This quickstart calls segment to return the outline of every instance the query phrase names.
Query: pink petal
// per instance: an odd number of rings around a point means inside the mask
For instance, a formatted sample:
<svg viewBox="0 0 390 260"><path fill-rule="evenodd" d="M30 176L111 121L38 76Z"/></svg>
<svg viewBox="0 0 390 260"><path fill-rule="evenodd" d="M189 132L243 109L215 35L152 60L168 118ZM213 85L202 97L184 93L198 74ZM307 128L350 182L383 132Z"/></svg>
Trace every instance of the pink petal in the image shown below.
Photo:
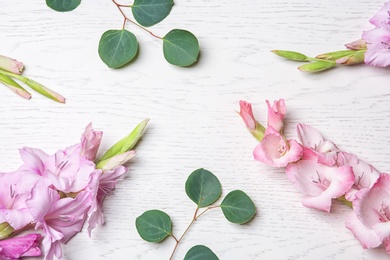
<svg viewBox="0 0 390 260"><path fill-rule="evenodd" d="M23 63L11 58L4 56L0 55L0 68L16 74L21 74L21 73L23 70Z"/></svg>
<svg viewBox="0 0 390 260"><path fill-rule="evenodd" d="M329 212L332 200L333 199L342 196L345 192L349 190L353 183L354 177L351 167L331 167L312 161L302 160L296 163L288 165L286 171L287 176L293 184L307 196L303 200L303 205L309 207Z"/></svg>
<svg viewBox="0 0 390 260"><path fill-rule="evenodd" d="M245 101L240 100L239 103L240 107L240 111L239 114L243 120L247 128L251 130L255 130L256 128L256 121L255 119L252 110L252 104Z"/></svg>
<svg viewBox="0 0 390 260"><path fill-rule="evenodd" d="M348 215L345 226L350 230L351 230L355 237L359 240L362 245L363 249L373 248L377 247L383 243L381 241L373 230L365 226L361 221L356 215L353 211Z"/></svg>
<svg viewBox="0 0 390 260"><path fill-rule="evenodd" d="M286 112L286 108L285 103L283 99L281 99L277 101L274 101L272 107L267 99L266 101L268 108L268 118L267 125L272 127L273 128L278 132L282 130L283 126L283 120Z"/></svg>
<svg viewBox="0 0 390 260"><path fill-rule="evenodd" d="M302 148L296 141L292 140L288 142L284 140L283 136L273 130L268 130L273 128L268 126L266 134L260 144L257 145L254 150L253 153L255 159L261 162L274 167L285 167L289 163L299 160L303 152Z"/></svg>
<svg viewBox="0 0 390 260"><path fill-rule="evenodd" d="M39 248L39 241L42 235L35 233L29 234L24 236L5 239L6 240L0 240L0 259L3 259L3 257L6 259L19 259L20 257L35 256L40 256L41 252Z"/></svg>
<svg viewBox="0 0 390 260"><path fill-rule="evenodd" d="M369 65L374 66L385 67L390 66L390 33L386 36L380 37L375 39L369 46L368 44L368 48L365 54L365 58L364 62Z"/></svg>
<svg viewBox="0 0 390 260"><path fill-rule="evenodd" d="M99 131L94 131L92 128L92 123L90 123L86 128L81 138L81 156L85 156L88 160L94 161L101 142L103 132Z"/></svg>
<svg viewBox="0 0 390 260"><path fill-rule="evenodd" d="M369 20L370 22L371 23L377 27L380 27L384 25L389 23L389 16L390 6L390 2L386 2L384 7L383 7L376 13L374 17L373 17Z"/></svg>

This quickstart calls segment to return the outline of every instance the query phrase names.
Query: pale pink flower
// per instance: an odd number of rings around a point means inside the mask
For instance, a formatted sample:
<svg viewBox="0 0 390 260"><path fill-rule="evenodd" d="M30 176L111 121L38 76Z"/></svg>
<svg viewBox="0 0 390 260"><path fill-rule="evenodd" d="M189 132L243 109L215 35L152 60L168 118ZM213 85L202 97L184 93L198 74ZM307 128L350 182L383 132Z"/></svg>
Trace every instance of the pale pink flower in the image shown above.
<svg viewBox="0 0 390 260"><path fill-rule="evenodd" d="M268 114L267 127L272 126L276 131L280 132L283 128L283 122L286 111L286 107L285 104L284 99L281 99L277 101L274 101L272 107L270 103L267 99L266 101L268 108Z"/></svg>
<svg viewBox="0 0 390 260"><path fill-rule="evenodd" d="M65 243L73 236L81 230L86 216L86 213L91 204L91 194L87 192L81 192L74 198L67 197L61 199L57 191L45 185L37 185L32 191L31 198L26 201L28 207L35 223L36 223L36 229L42 228L45 235L42 243L46 260L52 260L55 255L58 259L62 257L62 252L61 243Z"/></svg>
<svg viewBox="0 0 390 260"><path fill-rule="evenodd" d="M118 166L123 165L125 164L136 156L136 152L133 150L131 150L124 153L116 155L99 163L97 167L103 170L110 170L115 168Z"/></svg>
<svg viewBox="0 0 390 260"><path fill-rule="evenodd" d="M303 154L302 159L306 160L310 160L313 158L313 154L315 154L314 158L317 158L319 163L324 164L331 166L335 164L337 156L338 149L334 143L324 138L319 131L312 127L308 125L302 124L297 124L297 131L298 137L304 147L310 149L305 149Z"/></svg>
<svg viewBox="0 0 390 260"><path fill-rule="evenodd" d="M264 136L265 128L255 120L252 110L252 106L250 103L241 100L239 103L240 107L240 110L239 114L243 120L249 132L259 141L261 141Z"/></svg>
<svg viewBox="0 0 390 260"><path fill-rule="evenodd" d="M88 232L91 237L91 232L96 226L104 224L104 218L102 205L104 200L105 196L111 195L115 188L115 186L120 177L127 172L127 168L123 166L118 166L111 170L107 170L102 173L104 174L94 174L91 179L91 182L87 189L91 193L92 197L92 204L89 210L88 215ZM96 189L96 184L98 186Z"/></svg>
<svg viewBox="0 0 390 260"><path fill-rule="evenodd" d="M90 123L86 128L84 133L82 134L81 141L81 156L85 156L88 160L94 161L101 142L102 136L102 131L94 131L92 128L92 123Z"/></svg>
<svg viewBox="0 0 390 260"><path fill-rule="evenodd" d="M377 27L381 27L389 25L390 21L390 2L387 2L383 8L382 8L370 19L370 23L371 23Z"/></svg>
<svg viewBox="0 0 390 260"><path fill-rule="evenodd" d="M369 65L374 66L383 67L390 66L390 31L386 29L382 28L377 28L367 32L364 32L362 38L367 41L368 45L367 52L366 50L364 62ZM371 34L377 34L382 32L384 35L370 40Z"/></svg>
<svg viewBox="0 0 390 260"><path fill-rule="evenodd" d="M12 172L8 173L0 173L0 223L7 222L16 230L20 229L24 227L32 221L32 217L30 214L26 204L26 200L31 196L31 189L36 185L39 176L32 174L24 174L22 175L18 172Z"/></svg>
<svg viewBox="0 0 390 260"><path fill-rule="evenodd" d="M343 195L350 189L354 182L354 176L351 167L347 166L337 167L331 167L312 160L301 160L296 163L292 163L287 166L286 171L287 176L299 190L301 190L305 195L302 201L302 204L307 207L329 212L331 207L332 200Z"/></svg>
<svg viewBox="0 0 390 260"><path fill-rule="evenodd" d="M380 174L380 176L372 187L362 189L355 194L355 198L353 202L353 211L348 217L346 223L346 227L351 230L354 235L365 249L370 248L374 248L384 244L388 253L390 254L390 181L390 175L386 174Z"/></svg>
<svg viewBox="0 0 390 260"><path fill-rule="evenodd" d="M270 126L266 129L265 135L261 142L254 148L253 154L255 159L270 166L277 167L284 167L289 163L298 161L301 157L303 151L301 146L294 140L287 141L281 134Z"/></svg>
<svg viewBox="0 0 390 260"><path fill-rule="evenodd" d="M1 69L17 74L21 74L21 73L23 70L23 63L11 58L4 56L0 55L0 69Z"/></svg>
<svg viewBox="0 0 390 260"><path fill-rule="evenodd" d="M9 238L4 240L0 240L0 259L18 259L22 257L35 256L41 256L41 251L39 247L39 241L42 235L34 233L19 237Z"/></svg>
<svg viewBox="0 0 390 260"><path fill-rule="evenodd" d="M346 193L345 198L350 201L354 200L354 196L357 191L363 188L370 188L376 181L379 177L380 173L371 165L359 159L356 155L349 153L343 152L339 152L337 159L337 166L351 166L355 177L354 183L351 189Z"/></svg>

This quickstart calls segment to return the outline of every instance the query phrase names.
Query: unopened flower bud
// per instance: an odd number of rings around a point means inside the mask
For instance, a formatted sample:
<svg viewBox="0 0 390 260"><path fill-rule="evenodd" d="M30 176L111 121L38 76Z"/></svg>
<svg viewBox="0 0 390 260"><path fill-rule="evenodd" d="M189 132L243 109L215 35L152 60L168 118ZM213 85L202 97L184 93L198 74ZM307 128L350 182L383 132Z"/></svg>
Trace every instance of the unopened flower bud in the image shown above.
<svg viewBox="0 0 390 260"><path fill-rule="evenodd" d="M117 155L122 154L128 151L134 147L142 136L144 132L149 119L146 119L139 123L133 131L127 136L115 144L110 148L106 151L98 161L98 164L103 161L113 157Z"/></svg>
<svg viewBox="0 0 390 260"><path fill-rule="evenodd" d="M350 55L343 57L337 60L336 61L337 64L350 65L359 64L364 62L364 55L366 51L367 50L364 50L360 51L354 51L354 53Z"/></svg>
<svg viewBox="0 0 390 260"><path fill-rule="evenodd" d="M296 52L292 51L280 50L273 50L270 52L272 52L277 55L284 58L295 61L307 61L307 56L303 54Z"/></svg>
<svg viewBox="0 0 390 260"><path fill-rule="evenodd" d="M366 50L367 48L366 42L364 40L360 39L355 41L354 41L350 43L345 44L345 47L352 50Z"/></svg>
<svg viewBox="0 0 390 260"><path fill-rule="evenodd" d="M317 59L332 60L334 61L343 57L353 54L356 51L352 50L343 50L341 51L332 52L321 54L316 56Z"/></svg>
<svg viewBox="0 0 390 260"><path fill-rule="evenodd" d="M317 61L307 64L298 67L299 70L303 72L317 72L326 70L332 68L336 66L336 62L332 61L328 61L324 60L325 61Z"/></svg>
<svg viewBox="0 0 390 260"><path fill-rule="evenodd" d="M30 99L31 98L31 94L21 86L15 81L11 78L5 75L0 72L0 82L2 83L15 93L22 97L26 99Z"/></svg>
<svg viewBox="0 0 390 260"><path fill-rule="evenodd" d="M240 107L240 112L238 112L241 117L243 120L249 132L259 141L263 139L265 131L265 128L259 123L255 120L252 110L252 107L250 103L241 100L239 103Z"/></svg>
<svg viewBox="0 0 390 260"><path fill-rule="evenodd" d="M0 68L13 73L17 74L21 74L21 71L22 73L24 67L22 62L20 62L14 59L4 56L0 55Z"/></svg>

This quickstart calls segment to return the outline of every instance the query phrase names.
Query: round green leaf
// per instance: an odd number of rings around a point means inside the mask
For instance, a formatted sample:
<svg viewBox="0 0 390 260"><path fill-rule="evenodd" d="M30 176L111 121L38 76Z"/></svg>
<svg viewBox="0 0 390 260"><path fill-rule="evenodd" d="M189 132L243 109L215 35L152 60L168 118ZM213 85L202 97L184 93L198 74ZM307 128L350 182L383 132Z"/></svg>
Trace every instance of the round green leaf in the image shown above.
<svg viewBox="0 0 390 260"><path fill-rule="evenodd" d="M107 66L111 68L116 68L120 67L124 65L130 61L136 56L138 49L138 43L136 38L134 34L124 29L120 30L109 30L103 33L100 40L99 45L98 51L100 57Z"/></svg>
<svg viewBox="0 0 390 260"><path fill-rule="evenodd" d="M80 5L81 1L82 0L46 0L46 2L47 6L56 11L63 12L71 11L73 10Z"/></svg>
<svg viewBox="0 0 390 260"><path fill-rule="evenodd" d="M241 224L245 223L252 219L256 212L255 206L251 199L241 190L236 190L231 192L225 197L220 206L227 220L234 223Z"/></svg>
<svg viewBox="0 0 390 260"><path fill-rule="evenodd" d="M170 63L174 65L181 66L185 67L194 64L197 60L199 53L199 44L197 38L190 32L185 30L175 29L169 32L163 39L163 50L165 59Z"/></svg>
<svg viewBox="0 0 390 260"><path fill-rule="evenodd" d="M173 4L173 0L135 0L132 6L132 12L135 19L138 23L146 27L154 25L160 22L168 16L172 8Z"/></svg>
<svg viewBox="0 0 390 260"><path fill-rule="evenodd" d="M207 247L203 245L197 245L193 247L187 252L187 253L184 258L184 260L219 260L215 253Z"/></svg>
<svg viewBox="0 0 390 260"><path fill-rule="evenodd" d="M208 206L215 202L220 196L222 192L222 188L220 183L217 177L209 171L202 168L196 170L190 174L185 184L185 189L187 194L189 198L197 204L199 208Z"/></svg>
<svg viewBox="0 0 390 260"><path fill-rule="evenodd" d="M149 242L159 242L163 240L172 234L172 223L170 218L165 212L158 210L150 210L145 212L140 216L136 220L136 228L140 236L145 240Z"/></svg>

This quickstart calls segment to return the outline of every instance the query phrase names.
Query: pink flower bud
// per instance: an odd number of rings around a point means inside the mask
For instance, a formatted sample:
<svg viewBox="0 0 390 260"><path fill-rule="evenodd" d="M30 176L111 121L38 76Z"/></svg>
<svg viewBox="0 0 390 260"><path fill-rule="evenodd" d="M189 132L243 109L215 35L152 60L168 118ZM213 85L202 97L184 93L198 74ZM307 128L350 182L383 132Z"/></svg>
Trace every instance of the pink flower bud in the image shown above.
<svg viewBox="0 0 390 260"><path fill-rule="evenodd" d="M243 120L246 126L249 131L257 140L261 141L264 136L265 130L265 128L255 120L252 110L252 107L250 103L241 100L239 103L240 107L240 111L239 114Z"/></svg>
<svg viewBox="0 0 390 260"><path fill-rule="evenodd" d="M285 115L286 109L285 103L283 99L281 99L277 101L274 101L272 107L267 99L266 102L268 106L268 120L267 125L270 126L278 132L282 130L283 126L283 120Z"/></svg>
<svg viewBox="0 0 390 260"><path fill-rule="evenodd" d="M21 74L21 73L23 70L23 63L11 58L4 56L0 55L0 68L7 71L17 74Z"/></svg>

